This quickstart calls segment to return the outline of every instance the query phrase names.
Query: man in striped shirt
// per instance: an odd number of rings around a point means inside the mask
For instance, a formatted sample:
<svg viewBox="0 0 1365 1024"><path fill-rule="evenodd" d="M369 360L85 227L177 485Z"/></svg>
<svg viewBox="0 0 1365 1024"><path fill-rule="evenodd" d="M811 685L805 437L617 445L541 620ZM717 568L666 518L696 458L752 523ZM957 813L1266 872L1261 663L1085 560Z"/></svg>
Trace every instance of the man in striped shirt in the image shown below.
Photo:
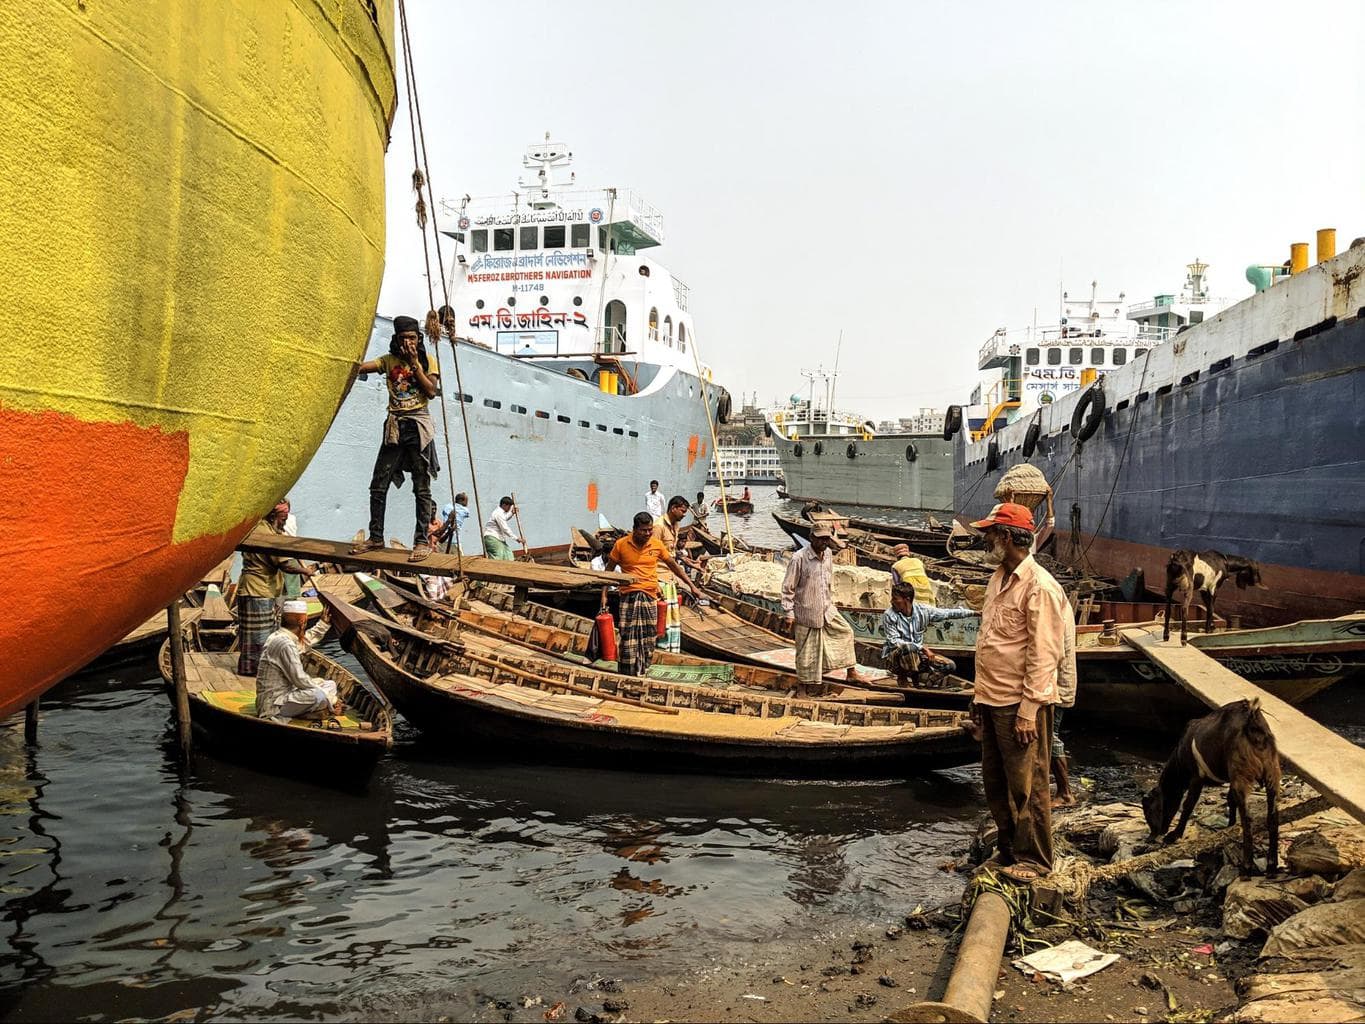
<svg viewBox="0 0 1365 1024"><path fill-rule="evenodd" d="M1030 510L1013 502L997 504L986 518L970 525L983 531L991 554L999 564L987 587L977 648L973 718L982 730L982 777L986 798L999 835L996 867L1015 881L1028 882L1050 872L1052 864L1051 805L1049 762L1052 709L1059 699L1058 674L1066 654L1068 603L1061 585L1031 556L1035 528Z"/></svg>

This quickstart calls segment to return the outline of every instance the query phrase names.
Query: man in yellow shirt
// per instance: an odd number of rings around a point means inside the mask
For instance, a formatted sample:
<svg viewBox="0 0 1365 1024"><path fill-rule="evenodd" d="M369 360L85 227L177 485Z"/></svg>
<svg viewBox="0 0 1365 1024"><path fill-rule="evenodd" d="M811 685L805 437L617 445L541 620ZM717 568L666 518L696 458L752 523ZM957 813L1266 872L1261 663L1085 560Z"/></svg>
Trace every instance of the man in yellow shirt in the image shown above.
<svg viewBox="0 0 1365 1024"><path fill-rule="evenodd" d="M694 598L702 597L665 545L653 535L654 519L648 512L639 512L634 519L632 533L617 540L604 562L606 571L611 572L618 566L631 577L631 582L620 590L618 666L620 672L630 675L643 675L651 665L657 632L657 602L659 594L658 566L661 561L682 581Z"/></svg>
<svg viewBox="0 0 1365 1024"><path fill-rule="evenodd" d="M438 392L439 377L435 362L427 353L420 334L418 320L407 316L394 317L394 331L388 355L361 363L359 373L383 373L389 398L381 445L370 484L370 519L367 539L355 545L350 552L357 554L383 547L387 493L391 483L401 487L405 471L412 477L417 517L410 562L422 561L431 553L428 530L435 511L430 489L431 480L439 471L433 424L427 404Z"/></svg>
<svg viewBox="0 0 1365 1024"><path fill-rule="evenodd" d="M982 531L998 566L987 587L976 651L976 670L972 716L982 731L982 778L987 802L997 828L1000 872L1025 883L1048 873L1052 865L1050 762L1052 709L1059 699L1058 677L1066 655L1067 619L1071 612L1062 587L1033 557L1034 525L1030 509L1016 503L1000 503L983 520L970 524Z"/></svg>

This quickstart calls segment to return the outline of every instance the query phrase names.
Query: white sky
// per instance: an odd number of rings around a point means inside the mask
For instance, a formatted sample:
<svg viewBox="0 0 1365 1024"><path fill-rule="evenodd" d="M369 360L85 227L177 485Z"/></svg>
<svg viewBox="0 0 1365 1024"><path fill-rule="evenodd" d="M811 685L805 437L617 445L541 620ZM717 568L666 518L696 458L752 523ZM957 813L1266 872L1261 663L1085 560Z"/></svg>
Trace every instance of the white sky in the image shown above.
<svg viewBox="0 0 1365 1024"><path fill-rule="evenodd" d="M942 3L486 2L408 1L420 94L436 196L488 195L514 188L524 148L548 132L572 148L579 185L634 187L665 214L666 243L651 253L688 284L702 357L736 396L757 390L763 404L803 389L799 368L833 363L836 338L844 331L838 405L880 419L965 400L976 379L976 351L996 327L1056 321L1060 273L1073 297L1098 280L1102 298L1125 292L1130 303L1181 287L1185 262L1204 259L1214 294L1244 297L1246 265L1284 261L1291 241L1312 241L1316 227L1337 226L1339 250L1365 231L1365 3L1344 2ZM380 313L424 312L426 291L410 186L412 159L403 95L388 158L389 243Z"/></svg>

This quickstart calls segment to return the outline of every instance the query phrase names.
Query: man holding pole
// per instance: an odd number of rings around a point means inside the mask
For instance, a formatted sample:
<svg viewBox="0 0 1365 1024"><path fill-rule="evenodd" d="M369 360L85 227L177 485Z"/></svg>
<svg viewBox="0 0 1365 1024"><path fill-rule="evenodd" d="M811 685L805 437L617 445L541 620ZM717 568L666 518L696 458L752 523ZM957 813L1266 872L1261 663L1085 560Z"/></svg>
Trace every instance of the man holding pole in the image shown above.
<svg viewBox="0 0 1365 1024"><path fill-rule="evenodd" d="M513 523L517 510L512 498L507 495L500 499L498 508L494 509L484 526L483 543L486 556L498 560L515 560L511 546L517 539L517 534L513 529Z"/></svg>

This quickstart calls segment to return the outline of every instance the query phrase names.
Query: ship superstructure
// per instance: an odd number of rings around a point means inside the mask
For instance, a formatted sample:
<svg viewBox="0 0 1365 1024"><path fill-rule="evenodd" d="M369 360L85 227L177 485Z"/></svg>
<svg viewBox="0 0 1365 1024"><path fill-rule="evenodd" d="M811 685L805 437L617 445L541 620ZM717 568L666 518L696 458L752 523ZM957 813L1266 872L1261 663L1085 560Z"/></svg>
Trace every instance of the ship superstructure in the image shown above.
<svg viewBox="0 0 1365 1024"><path fill-rule="evenodd" d="M441 230L455 245L448 283L458 348L442 340L442 401L433 403L445 472L432 488L437 505L449 500L452 488L475 495L463 435L468 424L481 517L486 518L503 494L517 498L528 549L565 544L572 525L596 526L599 515L628 526L653 478L668 493L693 494L703 486L711 454L708 414L726 417L730 399L697 358L688 287L651 254L664 241L663 215L629 189L581 189L574 179L569 148L548 139L528 147L516 189L480 200L469 196L441 204ZM308 473L292 493L302 528L313 535L349 537L367 521L366 491L384 414L385 384L374 379L357 383ZM399 537L411 532L411 498L400 490L388 498L389 533ZM391 321L377 318L369 357L387 351ZM464 550L479 550L478 523L466 527Z"/></svg>

